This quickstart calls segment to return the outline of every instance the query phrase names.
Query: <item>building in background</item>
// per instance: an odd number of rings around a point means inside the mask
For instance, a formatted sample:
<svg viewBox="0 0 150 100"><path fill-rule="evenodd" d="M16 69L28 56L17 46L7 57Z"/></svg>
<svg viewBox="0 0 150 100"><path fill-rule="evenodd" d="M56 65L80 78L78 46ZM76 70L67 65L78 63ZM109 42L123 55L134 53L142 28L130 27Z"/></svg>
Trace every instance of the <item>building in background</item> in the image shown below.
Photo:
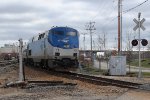
<svg viewBox="0 0 150 100"><path fill-rule="evenodd" d="M9 44L5 44L4 47L0 47L0 59L9 60L11 60L13 58L18 58L18 46L17 46L13 44L14 45Z"/></svg>

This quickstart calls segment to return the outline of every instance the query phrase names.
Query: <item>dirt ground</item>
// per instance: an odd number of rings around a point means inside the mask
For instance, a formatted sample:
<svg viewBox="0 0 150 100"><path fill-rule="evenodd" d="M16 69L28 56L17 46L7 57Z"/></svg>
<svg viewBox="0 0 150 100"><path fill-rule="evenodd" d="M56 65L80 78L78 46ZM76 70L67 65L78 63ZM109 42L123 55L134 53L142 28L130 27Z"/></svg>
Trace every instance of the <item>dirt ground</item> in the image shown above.
<svg viewBox="0 0 150 100"><path fill-rule="evenodd" d="M44 80L51 81L62 81L65 83L77 83L77 85L75 86L36 86L22 89L18 87L0 88L0 100L150 100L150 91L136 90L130 90L126 88L122 88L113 86L100 86L87 83L72 79L69 79L52 75L46 72L38 70L33 69L35 68L25 67L25 72L27 81L28 80L35 80L46 81ZM1 67L0 65L0 86L2 86L6 83L19 80L18 79L18 67L15 65L8 65L10 66L5 66Z"/></svg>
<svg viewBox="0 0 150 100"><path fill-rule="evenodd" d="M125 93L116 99L117 100L150 100L150 91L136 90L129 90L129 91Z"/></svg>

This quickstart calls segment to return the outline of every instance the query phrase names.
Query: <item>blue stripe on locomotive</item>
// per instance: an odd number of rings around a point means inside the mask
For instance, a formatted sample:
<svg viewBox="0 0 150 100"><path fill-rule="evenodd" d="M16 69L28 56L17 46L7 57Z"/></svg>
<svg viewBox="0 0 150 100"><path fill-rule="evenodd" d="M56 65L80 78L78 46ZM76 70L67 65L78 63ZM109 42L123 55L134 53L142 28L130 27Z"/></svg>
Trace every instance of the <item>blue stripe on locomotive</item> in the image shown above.
<svg viewBox="0 0 150 100"><path fill-rule="evenodd" d="M78 31L72 28L66 27L54 27L56 28L52 28L49 32L48 39L48 41L52 46L61 48L66 49L68 49L79 48L79 44ZM73 32L77 35L73 36L68 36L67 33L69 32Z"/></svg>

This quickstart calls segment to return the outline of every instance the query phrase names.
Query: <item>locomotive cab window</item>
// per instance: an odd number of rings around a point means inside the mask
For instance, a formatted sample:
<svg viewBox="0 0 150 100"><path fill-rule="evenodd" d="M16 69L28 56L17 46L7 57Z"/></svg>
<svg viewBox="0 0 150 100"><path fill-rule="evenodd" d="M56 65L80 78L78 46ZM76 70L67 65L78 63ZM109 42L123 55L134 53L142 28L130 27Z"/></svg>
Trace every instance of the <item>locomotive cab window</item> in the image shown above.
<svg viewBox="0 0 150 100"><path fill-rule="evenodd" d="M64 35L64 31L53 31L54 34L59 35Z"/></svg>
<svg viewBox="0 0 150 100"><path fill-rule="evenodd" d="M31 50L30 51L29 49L28 54L31 55Z"/></svg>
<svg viewBox="0 0 150 100"><path fill-rule="evenodd" d="M41 33L38 38L39 41L41 38Z"/></svg>
<svg viewBox="0 0 150 100"><path fill-rule="evenodd" d="M42 39L43 37L44 39L45 33L42 34L40 34L38 38L38 40Z"/></svg>
<svg viewBox="0 0 150 100"><path fill-rule="evenodd" d="M34 36L32 39L32 43L34 40Z"/></svg>
<svg viewBox="0 0 150 100"><path fill-rule="evenodd" d="M76 36L76 32L67 32L66 35L69 36Z"/></svg>

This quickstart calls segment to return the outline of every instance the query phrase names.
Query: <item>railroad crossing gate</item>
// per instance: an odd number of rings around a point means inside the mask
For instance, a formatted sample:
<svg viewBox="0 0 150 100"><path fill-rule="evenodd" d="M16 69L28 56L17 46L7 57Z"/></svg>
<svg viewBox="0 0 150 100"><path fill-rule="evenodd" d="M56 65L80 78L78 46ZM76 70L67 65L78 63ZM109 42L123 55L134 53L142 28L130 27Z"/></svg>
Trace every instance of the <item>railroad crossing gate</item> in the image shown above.
<svg viewBox="0 0 150 100"><path fill-rule="evenodd" d="M109 62L109 75L126 75L126 56L111 56Z"/></svg>

